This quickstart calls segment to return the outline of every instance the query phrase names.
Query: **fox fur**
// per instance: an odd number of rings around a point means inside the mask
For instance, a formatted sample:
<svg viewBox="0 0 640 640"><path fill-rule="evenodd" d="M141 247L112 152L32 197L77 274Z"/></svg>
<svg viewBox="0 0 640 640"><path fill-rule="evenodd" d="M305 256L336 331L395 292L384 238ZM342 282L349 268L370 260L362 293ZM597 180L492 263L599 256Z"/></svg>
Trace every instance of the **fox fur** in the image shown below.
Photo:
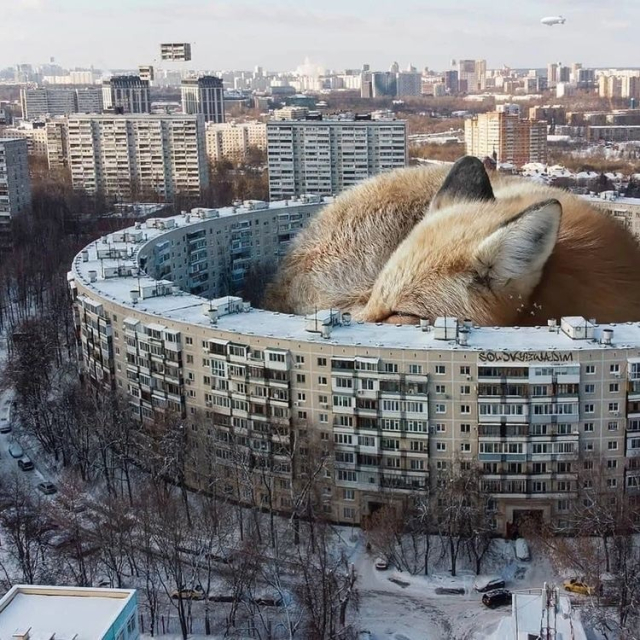
<svg viewBox="0 0 640 640"><path fill-rule="evenodd" d="M543 323L548 319L577 314L603 322L640 320L640 244L622 225L584 200L565 191L518 178L488 177L480 161L463 157L448 174L442 169L404 169L374 178L345 193L318 214L309 227L300 234L269 292L271 308L303 314L315 309L332 307L352 312L356 318L374 322L408 322L445 315L468 318L481 325L522 325Z"/></svg>

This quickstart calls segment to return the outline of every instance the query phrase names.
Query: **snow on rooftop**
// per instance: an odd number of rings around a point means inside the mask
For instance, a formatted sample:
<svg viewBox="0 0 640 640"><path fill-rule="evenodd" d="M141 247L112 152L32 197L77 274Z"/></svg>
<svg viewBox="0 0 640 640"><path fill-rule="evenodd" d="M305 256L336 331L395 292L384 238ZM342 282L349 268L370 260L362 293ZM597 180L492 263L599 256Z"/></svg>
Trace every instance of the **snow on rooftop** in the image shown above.
<svg viewBox="0 0 640 640"><path fill-rule="evenodd" d="M640 321L608 326L615 327L612 344L602 344L602 327L595 324L588 340L573 339L559 328L550 331L548 327L472 327L464 347L456 342L455 319L436 321L436 328L407 325L376 324L354 322L335 326L329 337L309 331L306 317L256 309L218 316L216 325L212 324L209 314L204 314L203 307L209 300L165 286L165 294L141 298L134 305L131 292L157 289L158 282L142 273L104 278L103 273L128 266L137 269L137 255L150 243L158 243L165 233L194 225L217 224L220 219L247 213L252 210L244 206L218 209L220 217L207 220L181 215L171 218L172 229L144 228L144 242L128 243L116 239L137 231L134 226L107 237L111 249L132 256L122 259L97 258L97 251L106 247L102 239L93 242L76 256L69 277L81 283L95 302L100 303L101 298L115 302L126 309L155 316L159 325L170 321L210 327L228 339L234 339L234 334L244 334L347 346L382 347L417 350L443 349L458 350L502 350L527 352L583 349L640 348ZM299 201L270 202L267 211L282 213L289 207L309 206ZM586 319L570 317L570 323L584 326ZM444 340L439 329L444 329Z"/></svg>
<svg viewBox="0 0 640 640"><path fill-rule="evenodd" d="M50 640L54 633L57 640L98 640L104 636L135 594L134 590L30 586L16 585L0 601L0 639L11 638L15 632L30 629L29 640Z"/></svg>

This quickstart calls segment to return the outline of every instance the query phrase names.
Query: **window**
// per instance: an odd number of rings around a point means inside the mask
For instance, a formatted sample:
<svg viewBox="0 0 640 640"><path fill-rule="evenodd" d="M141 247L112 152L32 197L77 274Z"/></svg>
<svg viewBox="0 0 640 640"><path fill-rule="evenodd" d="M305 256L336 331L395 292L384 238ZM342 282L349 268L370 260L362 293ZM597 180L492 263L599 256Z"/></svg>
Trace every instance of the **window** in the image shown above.
<svg viewBox="0 0 640 640"><path fill-rule="evenodd" d="M186 360L187 364L193 364L194 360L194 359L193 355L186 354Z"/></svg>
<svg viewBox="0 0 640 640"><path fill-rule="evenodd" d="M460 406L460 410L461 414L466 415L470 414L471 412L471 406L466 404L464 404Z"/></svg>
<svg viewBox="0 0 640 640"><path fill-rule="evenodd" d="M414 375L421 375L423 371L423 369L422 365L414 364L410 364L409 367L409 374Z"/></svg>
<svg viewBox="0 0 640 640"><path fill-rule="evenodd" d="M464 434L466 433L466 434L470 433L470 424L462 423L460 426L460 432Z"/></svg>
<svg viewBox="0 0 640 640"><path fill-rule="evenodd" d="M284 363L286 360L285 354L279 353L270 352L269 355L269 361L273 362L277 362Z"/></svg>
<svg viewBox="0 0 640 640"><path fill-rule="evenodd" d="M462 385L460 388L460 394L463 395L470 395L471 391L471 386L469 385Z"/></svg>
<svg viewBox="0 0 640 640"><path fill-rule="evenodd" d="M435 368L435 373L438 375L443 375L446 373L446 369L445 365L436 365Z"/></svg>
<svg viewBox="0 0 640 640"><path fill-rule="evenodd" d="M607 445L607 449L610 451L618 450L618 442L616 441L608 441Z"/></svg>
<svg viewBox="0 0 640 640"><path fill-rule="evenodd" d="M609 459L608 461L607 459L607 468L610 469L616 469L618 465L618 461L614 459L614 460Z"/></svg>
<svg viewBox="0 0 640 640"><path fill-rule="evenodd" d="M436 469L439 471L444 471L448 468L448 464L446 460L440 460L436 461Z"/></svg>
<svg viewBox="0 0 640 640"><path fill-rule="evenodd" d="M595 392L595 384L585 384L584 387L584 393L588 395L594 394Z"/></svg>
<svg viewBox="0 0 640 640"><path fill-rule="evenodd" d="M442 403L437 403L435 406L435 412L438 414L442 414L446 413L446 405Z"/></svg>
<svg viewBox="0 0 640 640"><path fill-rule="evenodd" d="M617 487L617 479L615 478L611 478L607 479L607 485L609 488L613 488Z"/></svg>
<svg viewBox="0 0 640 640"><path fill-rule="evenodd" d="M616 421L609 421L608 424L608 430L611 431L617 431L618 429L618 422Z"/></svg>
<svg viewBox="0 0 640 640"><path fill-rule="evenodd" d="M446 424L444 423L436 423L436 432L442 433L446 432Z"/></svg>
<svg viewBox="0 0 640 640"><path fill-rule="evenodd" d="M596 373L596 369L595 365L590 364L585 366L585 373L589 375L593 375Z"/></svg>
<svg viewBox="0 0 640 640"><path fill-rule="evenodd" d="M583 465L585 470L593 470L594 466L594 461L592 460L585 460Z"/></svg>
<svg viewBox="0 0 640 640"><path fill-rule="evenodd" d="M323 376L319 376L318 379L318 384L324 386L328 385L327 384L327 377Z"/></svg>
<svg viewBox="0 0 640 640"><path fill-rule="evenodd" d="M298 364L304 364L305 361L304 356L298 355L295 356L296 362Z"/></svg>
<svg viewBox="0 0 640 640"><path fill-rule="evenodd" d="M306 400L306 394L302 392L298 392L297 397L298 401L303 402L307 401Z"/></svg>
<svg viewBox="0 0 640 640"><path fill-rule="evenodd" d="M617 402L610 402L608 405L608 409L610 413L618 413L619 411L619 403Z"/></svg>
<svg viewBox="0 0 640 640"><path fill-rule="evenodd" d="M317 358L317 365L320 366L327 366L327 359L325 358Z"/></svg>
<svg viewBox="0 0 640 640"><path fill-rule="evenodd" d="M470 375L470 366L460 366L460 374L463 375Z"/></svg>
<svg viewBox="0 0 640 640"><path fill-rule="evenodd" d="M590 403L584 405L584 412L588 414L593 414L595 411L595 405Z"/></svg>
<svg viewBox="0 0 640 640"><path fill-rule="evenodd" d="M347 501L351 501L355 500L355 490L353 489L343 489L343 499Z"/></svg>
<svg viewBox="0 0 640 640"><path fill-rule="evenodd" d="M435 386L435 390L436 394L445 394L446 392L446 386L444 385L438 384Z"/></svg>
<svg viewBox="0 0 640 640"><path fill-rule="evenodd" d="M414 459L410 460L410 469L414 471L418 471L426 469L425 468L425 461L423 460L417 460Z"/></svg>
<svg viewBox="0 0 640 640"><path fill-rule="evenodd" d="M135 615L133 615L128 619L127 624L127 634L130 635L135 631L136 627L136 622Z"/></svg>
<svg viewBox="0 0 640 640"><path fill-rule="evenodd" d="M185 341L187 345L192 345L193 343L193 339L191 337L187 337L186 336Z"/></svg>
<svg viewBox="0 0 640 640"><path fill-rule="evenodd" d="M307 412L305 411L298 411L297 414L299 419L304 420L308 419L307 418Z"/></svg>
<svg viewBox="0 0 640 640"><path fill-rule="evenodd" d="M319 416L319 422L323 423L327 423L328 421L328 414L324 413L320 413Z"/></svg>
<svg viewBox="0 0 640 640"><path fill-rule="evenodd" d="M594 432L594 423L590 422L588 422L584 424L584 432Z"/></svg>
<svg viewBox="0 0 640 640"><path fill-rule="evenodd" d="M437 442L436 445L436 451L438 451L442 452L446 451L447 447L446 448L446 443L442 442Z"/></svg>
<svg viewBox="0 0 640 640"><path fill-rule="evenodd" d="M344 507L343 512L344 518L349 519L354 519L355 517L355 509L351 507Z"/></svg>
<svg viewBox="0 0 640 640"><path fill-rule="evenodd" d="M618 364L611 364L610 367L610 373L613 374L618 374L620 371L620 365Z"/></svg>
<svg viewBox="0 0 640 640"><path fill-rule="evenodd" d="M612 393L618 393L619 391L619 383L610 383L609 386L609 392Z"/></svg>
<svg viewBox="0 0 640 640"><path fill-rule="evenodd" d="M296 382L302 384L304 384L306 381L306 376L303 374L297 374L296 377Z"/></svg>
<svg viewBox="0 0 640 640"><path fill-rule="evenodd" d="M338 480L340 481L357 482L357 474L355 471L340 469L338 471Z"/></svg>
<svg viewBox="0 0 640 640"><path fill-rule="evenodd" d="M461 447L460 445L461 452L469 452L471 451L471 447L470 443L461 443Z"/></svg>
<svg viewBox="0 0 640 640"><path fill-rule="evenodd" d="M589 442L588 442L584 444L584 450L588 452L590 452L594 450L594 446L593 443Z"/></svg>
<svg viewBox="0 0 640 640"><path fill-rule="evenodd" d="M394 363L385 363L383 367L383 371L386 373L398 373L398 365Z"/></svg>

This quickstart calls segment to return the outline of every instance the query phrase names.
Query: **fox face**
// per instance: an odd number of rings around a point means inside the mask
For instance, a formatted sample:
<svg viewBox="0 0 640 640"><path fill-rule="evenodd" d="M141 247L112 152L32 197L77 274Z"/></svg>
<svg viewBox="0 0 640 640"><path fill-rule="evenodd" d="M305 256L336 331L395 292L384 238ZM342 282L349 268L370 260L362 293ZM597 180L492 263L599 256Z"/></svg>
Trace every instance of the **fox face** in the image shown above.
<svg viewBox="0 0 640 640"><path fill-rule="evenodd" d="M358 314L364 321L414 323L420 318L434 319L446 315L469 318L481 325L514 323L526 305L542 277L544 267L555 247L560 227L562 207L557 199L548 199L517 211L518 199L512 203L489 199L472 201L465 200L448 204L442 209L428 213L399 246L384 267L375 283L367 304ZM438 208L437 198L432 208Z"/></svg>

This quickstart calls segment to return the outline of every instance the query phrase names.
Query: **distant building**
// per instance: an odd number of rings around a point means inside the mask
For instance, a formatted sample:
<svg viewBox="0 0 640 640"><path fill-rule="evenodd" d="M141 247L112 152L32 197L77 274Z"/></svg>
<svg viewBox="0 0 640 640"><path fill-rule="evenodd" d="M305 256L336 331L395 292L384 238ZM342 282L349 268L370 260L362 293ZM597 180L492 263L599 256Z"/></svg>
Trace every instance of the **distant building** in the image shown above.
<svg viewBox="0 0 640 640"><path fill-rule="evenodd" d="M451 70L445 72L444 78L444 82L446 90L449 94L454 95L459 92L459 76L457 70Z"/></svg>
<svg viewBox="0 0 640 640"><path fill-rule="evenodd" d="M332 195L362 180L385 171L405 166L407 161L406 134L406 125L405 121L385 120L326 119L309 121L271 121L267 123L267 143L270 195L273 201L307 193L311 194Z"/></svg>
<svg viewBox="0 0 640 640"><path fill-rule="evenodd" d="M274 110L273 115L273 120L304 120L307 116L309 112L308 107L291 105L293 106L287 106Z"/></svg>
<svg viewBox="0 0 640 640"><path fill-rule="evenodd" d="M43 120L35 122L26 121L20 123L18 126L4 129L0 135L10 138L24 138L27 142L27 151L29 155L47 156L47 145L45 124Z"/></svg>
<svg viewBox="0 0 640 640"><path fill-rule="evenodd" d="M465 141L467 154L476 156L483 160L486 156L494 157L498 163L511 163L518 167L530 162L546 163L547 155L547 123L521 119L519 115L510 113L496 111L479 115L465 121Z"/></svg>
<svg viewBox="0 0 640 640"><path fill-rule="evenodd" d="M185 114L202 114L206 122L222 123L225 121L224 108L224 98L223 83L222 79L214 76L203 76L196 78L188 78L183 80L181 85L182 103L182 109Z"/></svg>
<svg viewBox="0 0 640 640"><path fill-rule="evenodd" d="M591 204L605 211L621 223L640 240L640 198L629 198L620 196L616 191L604 191L597 195L591 196L584 196Z"/></svg>
<svg viewBox="0 0 640 640"><path fill-rule="evenodd" d="M172 60L187 61L191 60L191 43L163 43L161 46L161 60Z"/></svg>
<svg viewBox="0 0 640 640"><path fill-rule="evenodd" d="M75 90L76 96L76 113L100 113L104 110L103 93L100 87L86 87L84 88L79 88ZM50 114L54 116L59 114Z"/></svg>
<svg viewBox="0 0 640 640"><path fill-rule="evenodd" d="M205 142L204 121L202 116L188 115L108 115L77 115L69 117L68 132L69 154L68 160L73 187L93 193L100 192L126 201L137 200L146 193L154 193L165 201L172 201L178 194L198 199L208 182Z"/></svg>
<svg viewBox="0 0 640 640"><path fill-rule="evenodd" d="M0 245L6 245L10 243L10 223L12 218L27 211L31 205L31 186L29 174L27 147L27 141L20 138L0 138Z"/></svg>
<svg viewBox="0 0 640 640"><path fill-rule="evenodd" d="M68 166L68 122L66 118L61 117L48 120L45 125L46 137L46 150L49 169L58 169Z"/></svg>
<svg viewBox="0 0 640 640"><path fill-rule="evenodd" d="M396 96L401 97L419 97L422 92L422 78L421 74L417 72L405 71L396 74Z"/></svg>
<svg viewBox="0 0 640 640"><path fill-rule="evenodd" d="M67 87L45 88L22 88L20 96L23 118L29 120L49 116L56 116L69 115L75 113L100 113L103 109L102 94L99 87L74 88Z"/></svg>
<svg viewBox="0 0 640 640"><path fill-rule="evenodd" d="M244 158L248 149L254 146L266 152L267 143L266 132L266 124L259 122L248 122L244 123L206 123L206 149L209 162L214 163L226 158L239 160Z"/></svg>
<svg viewBox="0 0 640 640"><path fill-rule="evenodd" d="M109 79L103 82L103 100L104 108L108 110L112 110L116 113L131 114L141 114L150 112L149 80L143 80L138 76L131 75L129 76L113 76Z"/></svg>
<svg viewBox="0 0 640 640"><path fill-rule="evenodd" d="M4 639L25 640L57 639L64 640L138 640L140 636L138 625L137 599L135 590L25 585L15 585L0 601L0 637Z"/></svg>
<svg viewBox="0 0 640 640"><path fill-rule="evenodd" d="M389 97L395 97L397 93L397 78L395 73L389 72L374 72L371 74L372 92L372 98Z"/></svg>
<svg viewBox="0 0 640 640"><path fill-rule="evenodd" d="M139 65L138 69L141 80L150 82L154 81L155 77L155 73L153 65Z"/></svg>

